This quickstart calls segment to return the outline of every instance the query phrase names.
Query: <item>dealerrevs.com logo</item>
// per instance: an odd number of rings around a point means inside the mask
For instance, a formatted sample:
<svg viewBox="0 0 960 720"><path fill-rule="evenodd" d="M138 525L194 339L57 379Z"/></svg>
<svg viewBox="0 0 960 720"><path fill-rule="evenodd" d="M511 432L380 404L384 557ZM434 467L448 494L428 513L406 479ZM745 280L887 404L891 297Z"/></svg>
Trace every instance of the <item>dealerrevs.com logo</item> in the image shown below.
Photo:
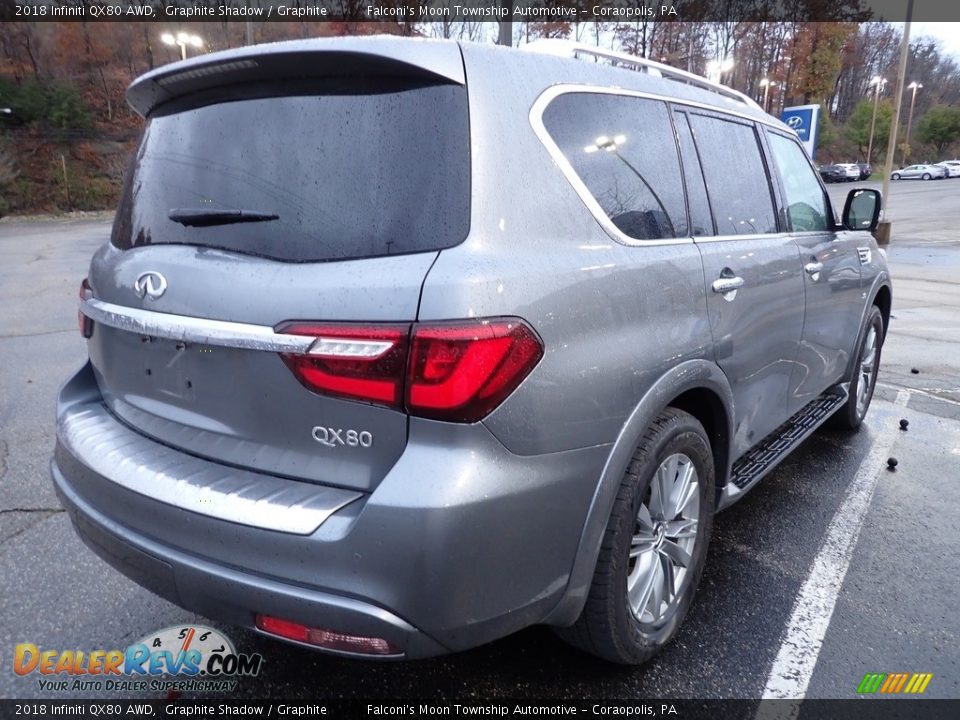
<svg viewBox="0 0 960 720"><path fill-rule="evenodd" d="M87 691L155 692L173 690L177 691L228 692L234 690L240 677L253 677L260 672L263 662L262 654L238 654L231 640L218 630L203 626L172 626L147 635L124 650L116 649L91 651L44 649L33 643L20 643L15 646L13 670L19 676L36 675L41 690L66 692Z"/></svg>

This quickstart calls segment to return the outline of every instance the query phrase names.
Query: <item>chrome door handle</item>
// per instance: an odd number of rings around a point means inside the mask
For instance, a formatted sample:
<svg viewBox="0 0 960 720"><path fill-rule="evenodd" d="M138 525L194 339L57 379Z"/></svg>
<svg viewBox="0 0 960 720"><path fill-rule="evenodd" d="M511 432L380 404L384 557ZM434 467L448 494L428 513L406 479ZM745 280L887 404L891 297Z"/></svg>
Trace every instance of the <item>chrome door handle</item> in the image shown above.
<svg viewBox="0 0 960 720"><path fill-rule="evenodd" d="M713 292L725 295L728 293L732 293L743 287L745 282L743 278L738 276L732 277L723 277L719 278L712 283L712 288Z"/></svg>
<svg viewBox="0 0 960 720"><path fill-rule="evenodd" d="M803 267L806 273L812 276L820 273L823 269L823 263L819 262L810 262Z"/></svg>

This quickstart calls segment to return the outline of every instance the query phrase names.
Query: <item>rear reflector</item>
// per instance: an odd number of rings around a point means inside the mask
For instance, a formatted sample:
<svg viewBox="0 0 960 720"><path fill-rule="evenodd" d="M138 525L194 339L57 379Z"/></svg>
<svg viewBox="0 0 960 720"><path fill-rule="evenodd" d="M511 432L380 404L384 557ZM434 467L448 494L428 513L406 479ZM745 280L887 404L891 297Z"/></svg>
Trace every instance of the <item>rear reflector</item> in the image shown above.
<svg viewBox="0 0 960 720"><path fill-rule="evenodd" d="M512 318L405 325L337 325L289 322L274 328L281 333L316 337L305 354L281 354L284 361L303 385L314 392L382 405L423 417L454 422L477 422L487 415L514 391L544 355L541 341L523 320Z"/></svg>
<svg viewBox="0 0 960 720"><path fill-rule="evenodd" d="M333 650L369 655L399 655L403 653L399 647L382 638L344 634L325 629L315 628L291 621L259 614L256 617L256 627L265 632L276 636Z"/></svg>
<svg viewBox="0 0 960 720"><path fill-rule="evenodd" d="M94 325L93 320L85 315L78 308L78 327L83 337L88 339L92 337ZM85 277L80 285L79 296L81 302L93 298L93 291L88 281Z"/></svg>

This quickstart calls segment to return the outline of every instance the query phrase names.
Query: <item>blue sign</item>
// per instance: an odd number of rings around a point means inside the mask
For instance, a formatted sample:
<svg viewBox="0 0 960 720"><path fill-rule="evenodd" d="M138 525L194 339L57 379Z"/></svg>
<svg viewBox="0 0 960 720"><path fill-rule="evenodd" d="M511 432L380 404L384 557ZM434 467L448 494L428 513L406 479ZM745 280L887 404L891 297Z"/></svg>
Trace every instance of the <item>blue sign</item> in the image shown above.
<svg viewBox="0 0 960 720"><path fill-rule="evenodd" d="M805 105L785 108L782 113L780 119L797 134L809 154L813 159L816 148L820 110L820 105Z"/></svg>

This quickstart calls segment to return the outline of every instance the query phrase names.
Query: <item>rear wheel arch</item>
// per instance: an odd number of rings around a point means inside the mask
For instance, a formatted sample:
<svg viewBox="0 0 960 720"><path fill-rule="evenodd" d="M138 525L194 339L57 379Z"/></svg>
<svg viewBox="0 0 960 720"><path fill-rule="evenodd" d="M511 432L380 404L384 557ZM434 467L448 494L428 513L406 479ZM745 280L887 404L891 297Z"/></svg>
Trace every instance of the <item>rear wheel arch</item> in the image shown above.
<svg viewBox="0 0 960 720"><path fill-rule="evenodd" d="M892 308L892 294L890 288L886 285L882 285L877 291L871 303L879 308L883 318L884 330L884 338L889 327L890 316Z"/></svg>
<svg viewBox="0 0 960 720"><path fill-rule="evenodd" d="M719 394L707 387L696 387L682 393L669 402L666 406L685 411L697 419L705 430L710 441L714 462L716 483L717 487L723 487L728 478L730 426L730 418L724 403Z"/></svg>
<svg viewBox="0 0 960 720"><path fill-rule="evenodd" d="M611 450L596 487L592 501L586 515L567 587L558 603L541 622L559 626L568 626L578 619L584 606L597 562L604 533L624 474L646 432L657 417L668 408L672 407L686 411L701 421L711 438L717 487L729 477L730 433L727 429L733 428L733 397L728 380L719 366L707 359L688 360L674 367L647 390L625 423ZM714 442L718 431L726 436L722 442ZM717 464L717 455L723 460ZM710 423L709 429L702 419Z"/></svg>

